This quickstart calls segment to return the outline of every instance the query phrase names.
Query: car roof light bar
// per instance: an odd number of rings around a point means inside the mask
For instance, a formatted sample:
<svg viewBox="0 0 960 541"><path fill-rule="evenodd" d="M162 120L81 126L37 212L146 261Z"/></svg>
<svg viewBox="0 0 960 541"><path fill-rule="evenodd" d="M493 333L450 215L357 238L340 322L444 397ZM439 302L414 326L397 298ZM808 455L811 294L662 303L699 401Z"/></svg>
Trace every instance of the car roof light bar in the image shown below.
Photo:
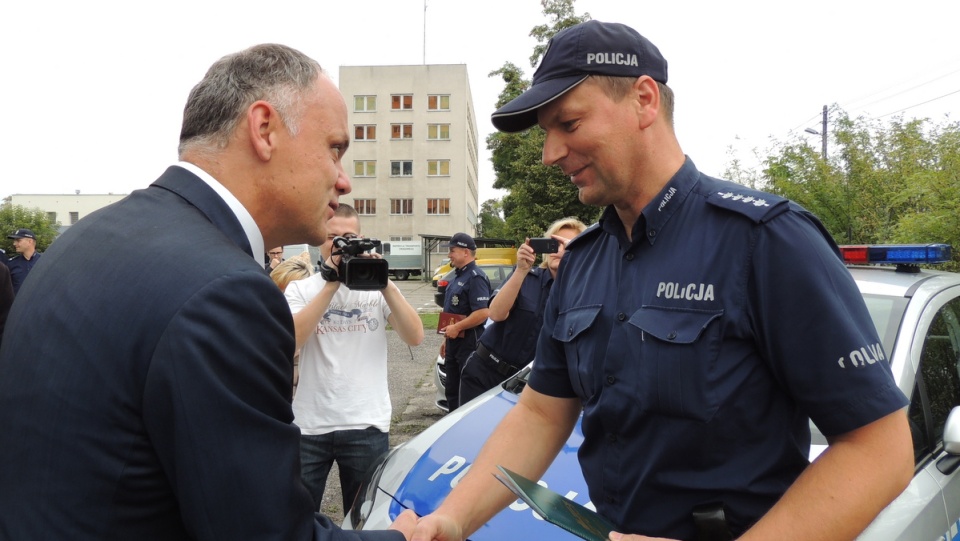
<svg viewBox="0 0 960 541"><path fill-rule="evenodd" d="M905 244L903 245L858 245L840 246L841 254L845 263L850 264L894 264L905 265L936 264L951 261L951 246L947 244Z"/></svg>

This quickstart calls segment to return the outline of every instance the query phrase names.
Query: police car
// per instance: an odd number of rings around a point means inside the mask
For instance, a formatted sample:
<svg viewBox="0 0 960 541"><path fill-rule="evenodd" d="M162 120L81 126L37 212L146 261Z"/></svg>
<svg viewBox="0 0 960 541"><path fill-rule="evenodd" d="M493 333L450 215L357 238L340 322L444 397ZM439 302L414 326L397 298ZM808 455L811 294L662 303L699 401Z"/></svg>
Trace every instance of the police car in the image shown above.
<svg viewBox="0 0 960 541"><path fill-rule="evenodd" d="M847 246L840 248L881 336L896 381L911 401L908 412L915 450L915 475L908 488L857 538L861 541L897 540L906 541L960 540L960 341L960 274L923 269L917 265L950 261L950 245L900 245L896 246ZM345 518L345 529L384 529L406 508L422 516L433 511L463 476L489 434L518 399L530 367L448 415L405 444L392 449L366 479L354 505ZM541 519L521 502L515 502L469 538L474 541L546 539L578 539ZM576 502L593 509L576 457L583 436L579 423L540 483ZM826 440L812 425L813 441L810 458L816 458L826 447Z"/></svg>

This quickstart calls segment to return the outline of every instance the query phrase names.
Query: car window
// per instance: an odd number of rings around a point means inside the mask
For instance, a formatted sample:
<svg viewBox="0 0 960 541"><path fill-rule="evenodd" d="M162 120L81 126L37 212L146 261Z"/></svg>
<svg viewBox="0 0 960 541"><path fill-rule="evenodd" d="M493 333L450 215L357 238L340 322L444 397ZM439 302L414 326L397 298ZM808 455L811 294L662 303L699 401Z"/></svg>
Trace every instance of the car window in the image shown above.
<svg viewBox="0 0 960 541"><path fill-rule="evenodd" d="M880 295L864 294L863 297L870 316L879 335L885 351L890 354L893 348L902 318L908 302L907 298Z"/></svg>
<svg viewBox="0 0 960 541"><path fill-rule="evenodd" d="M960 405L960 320L960 299L954 299L940 308L933 320L924 339L917 379L913 390L909 412L910 426L914 441L915 459L918 464L938 454L942 447L943 430L946 419L953 407Z"/></svg>
<svg viewBox="0 0 960 541"><path fill-rule="evenodd" d="M487 276L490 281L493 282L500 280L500 267L496 266L483 266L479 268L481 268Z"/></svg>

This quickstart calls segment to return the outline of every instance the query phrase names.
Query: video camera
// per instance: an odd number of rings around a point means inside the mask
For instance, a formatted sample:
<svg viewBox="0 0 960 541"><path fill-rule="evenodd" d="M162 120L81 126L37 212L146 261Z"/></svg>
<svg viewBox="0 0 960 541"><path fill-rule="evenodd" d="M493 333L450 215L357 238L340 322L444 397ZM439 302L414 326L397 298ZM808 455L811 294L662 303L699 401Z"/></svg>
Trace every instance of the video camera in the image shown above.
<svg viewBox="0 0 960 541"><path fill-rule="evenodd" d="M338 280L351 289L358 290L381 290L387 286L389 265L387 260L357 257L361 254L373 250L379 251L382 242L376 239L358 238L348 238L337 236L332 241L335 250L332 255L340 255L340 262L338 266Z"/></svg>

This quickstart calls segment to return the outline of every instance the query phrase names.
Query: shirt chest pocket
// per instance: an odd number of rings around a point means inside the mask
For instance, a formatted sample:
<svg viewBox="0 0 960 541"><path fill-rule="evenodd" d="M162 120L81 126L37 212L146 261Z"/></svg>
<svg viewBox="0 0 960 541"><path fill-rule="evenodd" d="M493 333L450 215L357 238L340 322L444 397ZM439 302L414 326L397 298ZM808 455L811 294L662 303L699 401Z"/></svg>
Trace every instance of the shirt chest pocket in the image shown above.
<svg viewBox="0 0 960 541"><path fill-rule="evenodd" d="M633 396L643 410L666 415L705 421L709 421L716 412L718 405L716 386L718 356L720 351L722 310L697 310L644 306L632 315L629 321L633 335L632 340L638 351L638 362L625 362L624 375L633 387Z"/></svg>
<svg viewBox="0 0 960 541"><path fill-rule="evenodd" d="M573 308L559 314L557 323L552 332L552 338L562 343L567 361L568 374L574 390L584 401L594 395L596 374L593 366L598 354L593 340L578 340L593 326L602 307L601 305L590 305Z"/></svg>

